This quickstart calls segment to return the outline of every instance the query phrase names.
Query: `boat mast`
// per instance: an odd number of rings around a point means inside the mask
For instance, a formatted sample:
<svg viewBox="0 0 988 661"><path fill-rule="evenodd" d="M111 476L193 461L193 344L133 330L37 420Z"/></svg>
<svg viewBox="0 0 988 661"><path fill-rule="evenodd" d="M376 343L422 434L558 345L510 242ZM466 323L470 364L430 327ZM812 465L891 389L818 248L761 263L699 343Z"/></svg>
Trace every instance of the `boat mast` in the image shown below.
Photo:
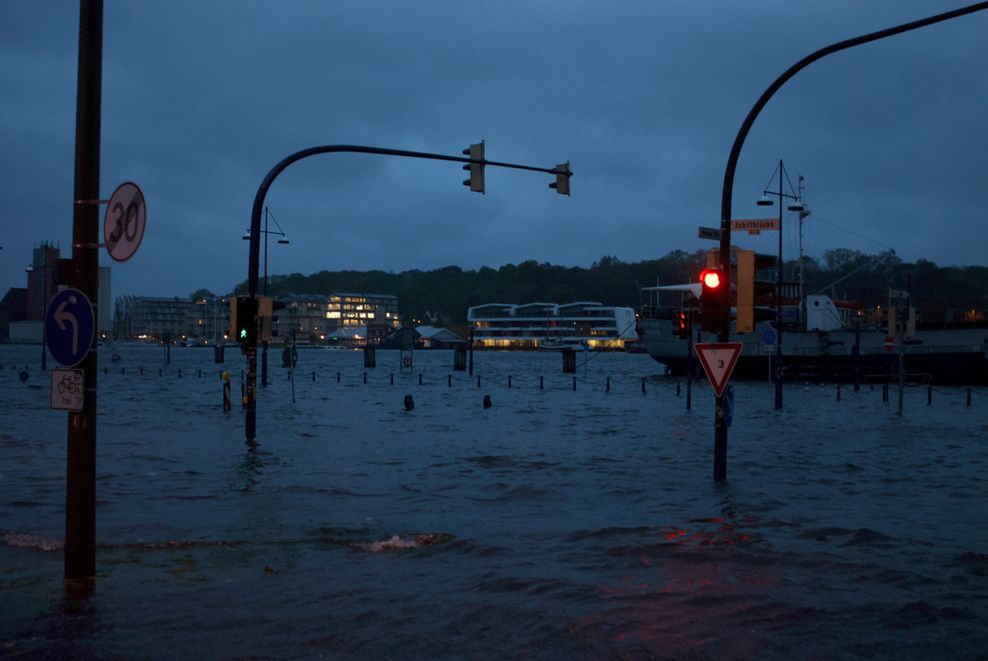
<svg viewBox="0 0 988 661"><path fill-rule="evenodd" d="M804 286L803 240L803 221L805 217L809 215L809 210L805 207L798 212L799 218L798 229L799 235L798 239L799 249L799 276L800 324L804 331L807 323L807 313ZM797 187L797 201L802 203L802 197L804 177L798 174Z"/></svg>

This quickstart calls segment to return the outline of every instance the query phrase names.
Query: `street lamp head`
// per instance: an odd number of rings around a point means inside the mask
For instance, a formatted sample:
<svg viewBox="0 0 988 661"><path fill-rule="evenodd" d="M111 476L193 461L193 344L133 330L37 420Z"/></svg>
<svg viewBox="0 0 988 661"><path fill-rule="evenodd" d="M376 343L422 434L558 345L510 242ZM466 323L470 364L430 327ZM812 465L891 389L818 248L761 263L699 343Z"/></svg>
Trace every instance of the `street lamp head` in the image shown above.
<svg viewBox="0 0 988 661"><path fill-rule="evenodd" d="M284 238L277 240L278 245L279 244L288 244L291 242L290 241Z"/></svg>
<svg viewBox="0 0 988 661"><path fill-rule="evenodd" d="M790 211L802 212L805 208L805 205L799 200L795 200L790 203L787 208Z"/></svg>
<svg viewBox="0 0 988 661"><path fill-rule="evenodd" d="M757 200L756 204L759 206L773 206L774 202L766 193Z"/></svg>
<svg viewBox="0 0 988 661"><path fill-rule="evenodd" d="M252 238L251 237L250 233L247 233L242 236L242 238L243 240L248 241Z"/></svg>

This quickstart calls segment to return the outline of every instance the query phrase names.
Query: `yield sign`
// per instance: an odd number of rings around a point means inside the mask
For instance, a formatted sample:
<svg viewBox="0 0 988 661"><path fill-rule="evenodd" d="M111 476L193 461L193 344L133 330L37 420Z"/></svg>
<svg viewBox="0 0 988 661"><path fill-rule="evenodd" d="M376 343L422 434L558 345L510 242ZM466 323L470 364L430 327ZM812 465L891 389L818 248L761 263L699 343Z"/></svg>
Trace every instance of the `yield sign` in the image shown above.
<svg viewBox="0 0 988 661"><path fill-rule="evenodd" d="M742 343L698 343L694 345L701 364L714 390L717 397L721 397L724 391L742 350Z"/></svg>

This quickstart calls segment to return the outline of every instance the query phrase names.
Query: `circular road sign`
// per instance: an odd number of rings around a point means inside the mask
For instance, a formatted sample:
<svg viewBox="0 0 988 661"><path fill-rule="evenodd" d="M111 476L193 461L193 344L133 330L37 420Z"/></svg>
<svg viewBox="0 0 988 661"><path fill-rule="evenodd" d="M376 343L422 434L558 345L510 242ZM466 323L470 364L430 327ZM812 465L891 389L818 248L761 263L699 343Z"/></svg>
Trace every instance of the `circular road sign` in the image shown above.
<svg viewBox="0 0 988 661"><path fill-rule="evenodd" d="M82 361L89 351L95 335L94 313L90 300L82 291L70 288L57 293L51 300L46 314L44 330L46 346L57 362L66 367L73 367Z"/></svg>
<svg viewBox="0 0 988 661"><path fill-rule="evenodd" d="M112 195L107 208L104 221L104 243L109 254L115 261L126 261L135 253L143 238L146 222L146 208L145 199L139 187L131 182L125 182L118 187Z"/></svg>

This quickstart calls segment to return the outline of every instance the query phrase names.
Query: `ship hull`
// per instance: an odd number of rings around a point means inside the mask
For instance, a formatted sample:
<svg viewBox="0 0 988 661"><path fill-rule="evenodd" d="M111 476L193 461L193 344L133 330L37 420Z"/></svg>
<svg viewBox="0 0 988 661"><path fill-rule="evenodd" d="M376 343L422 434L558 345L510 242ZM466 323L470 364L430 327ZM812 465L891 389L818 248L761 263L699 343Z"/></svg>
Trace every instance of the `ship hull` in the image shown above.
<svg viewBox="0 0 988 661"><path fill-rule="evenodd" d="M885 333L873 330L859 332L859 349L855 351L856 335L854 331L843 330L784 333L782 337L782 360L785 378L792 379L851 382L855 380L881 382L897 378L899 371L899 354L903 356L905 374L910 381L942 385L988 385L988 329L920 330L900 346L887 346ZM685 375L688 363L687 342L673 334L672 320L647 319L642 322L645 347L649 354L673 375ZM768 378L776 352L770 325L760 324L752 334L732 335L731 341L742 343L742 353L732 375L736 378ZM717 342L715 335L701 334L703 342Z"/></svg>

